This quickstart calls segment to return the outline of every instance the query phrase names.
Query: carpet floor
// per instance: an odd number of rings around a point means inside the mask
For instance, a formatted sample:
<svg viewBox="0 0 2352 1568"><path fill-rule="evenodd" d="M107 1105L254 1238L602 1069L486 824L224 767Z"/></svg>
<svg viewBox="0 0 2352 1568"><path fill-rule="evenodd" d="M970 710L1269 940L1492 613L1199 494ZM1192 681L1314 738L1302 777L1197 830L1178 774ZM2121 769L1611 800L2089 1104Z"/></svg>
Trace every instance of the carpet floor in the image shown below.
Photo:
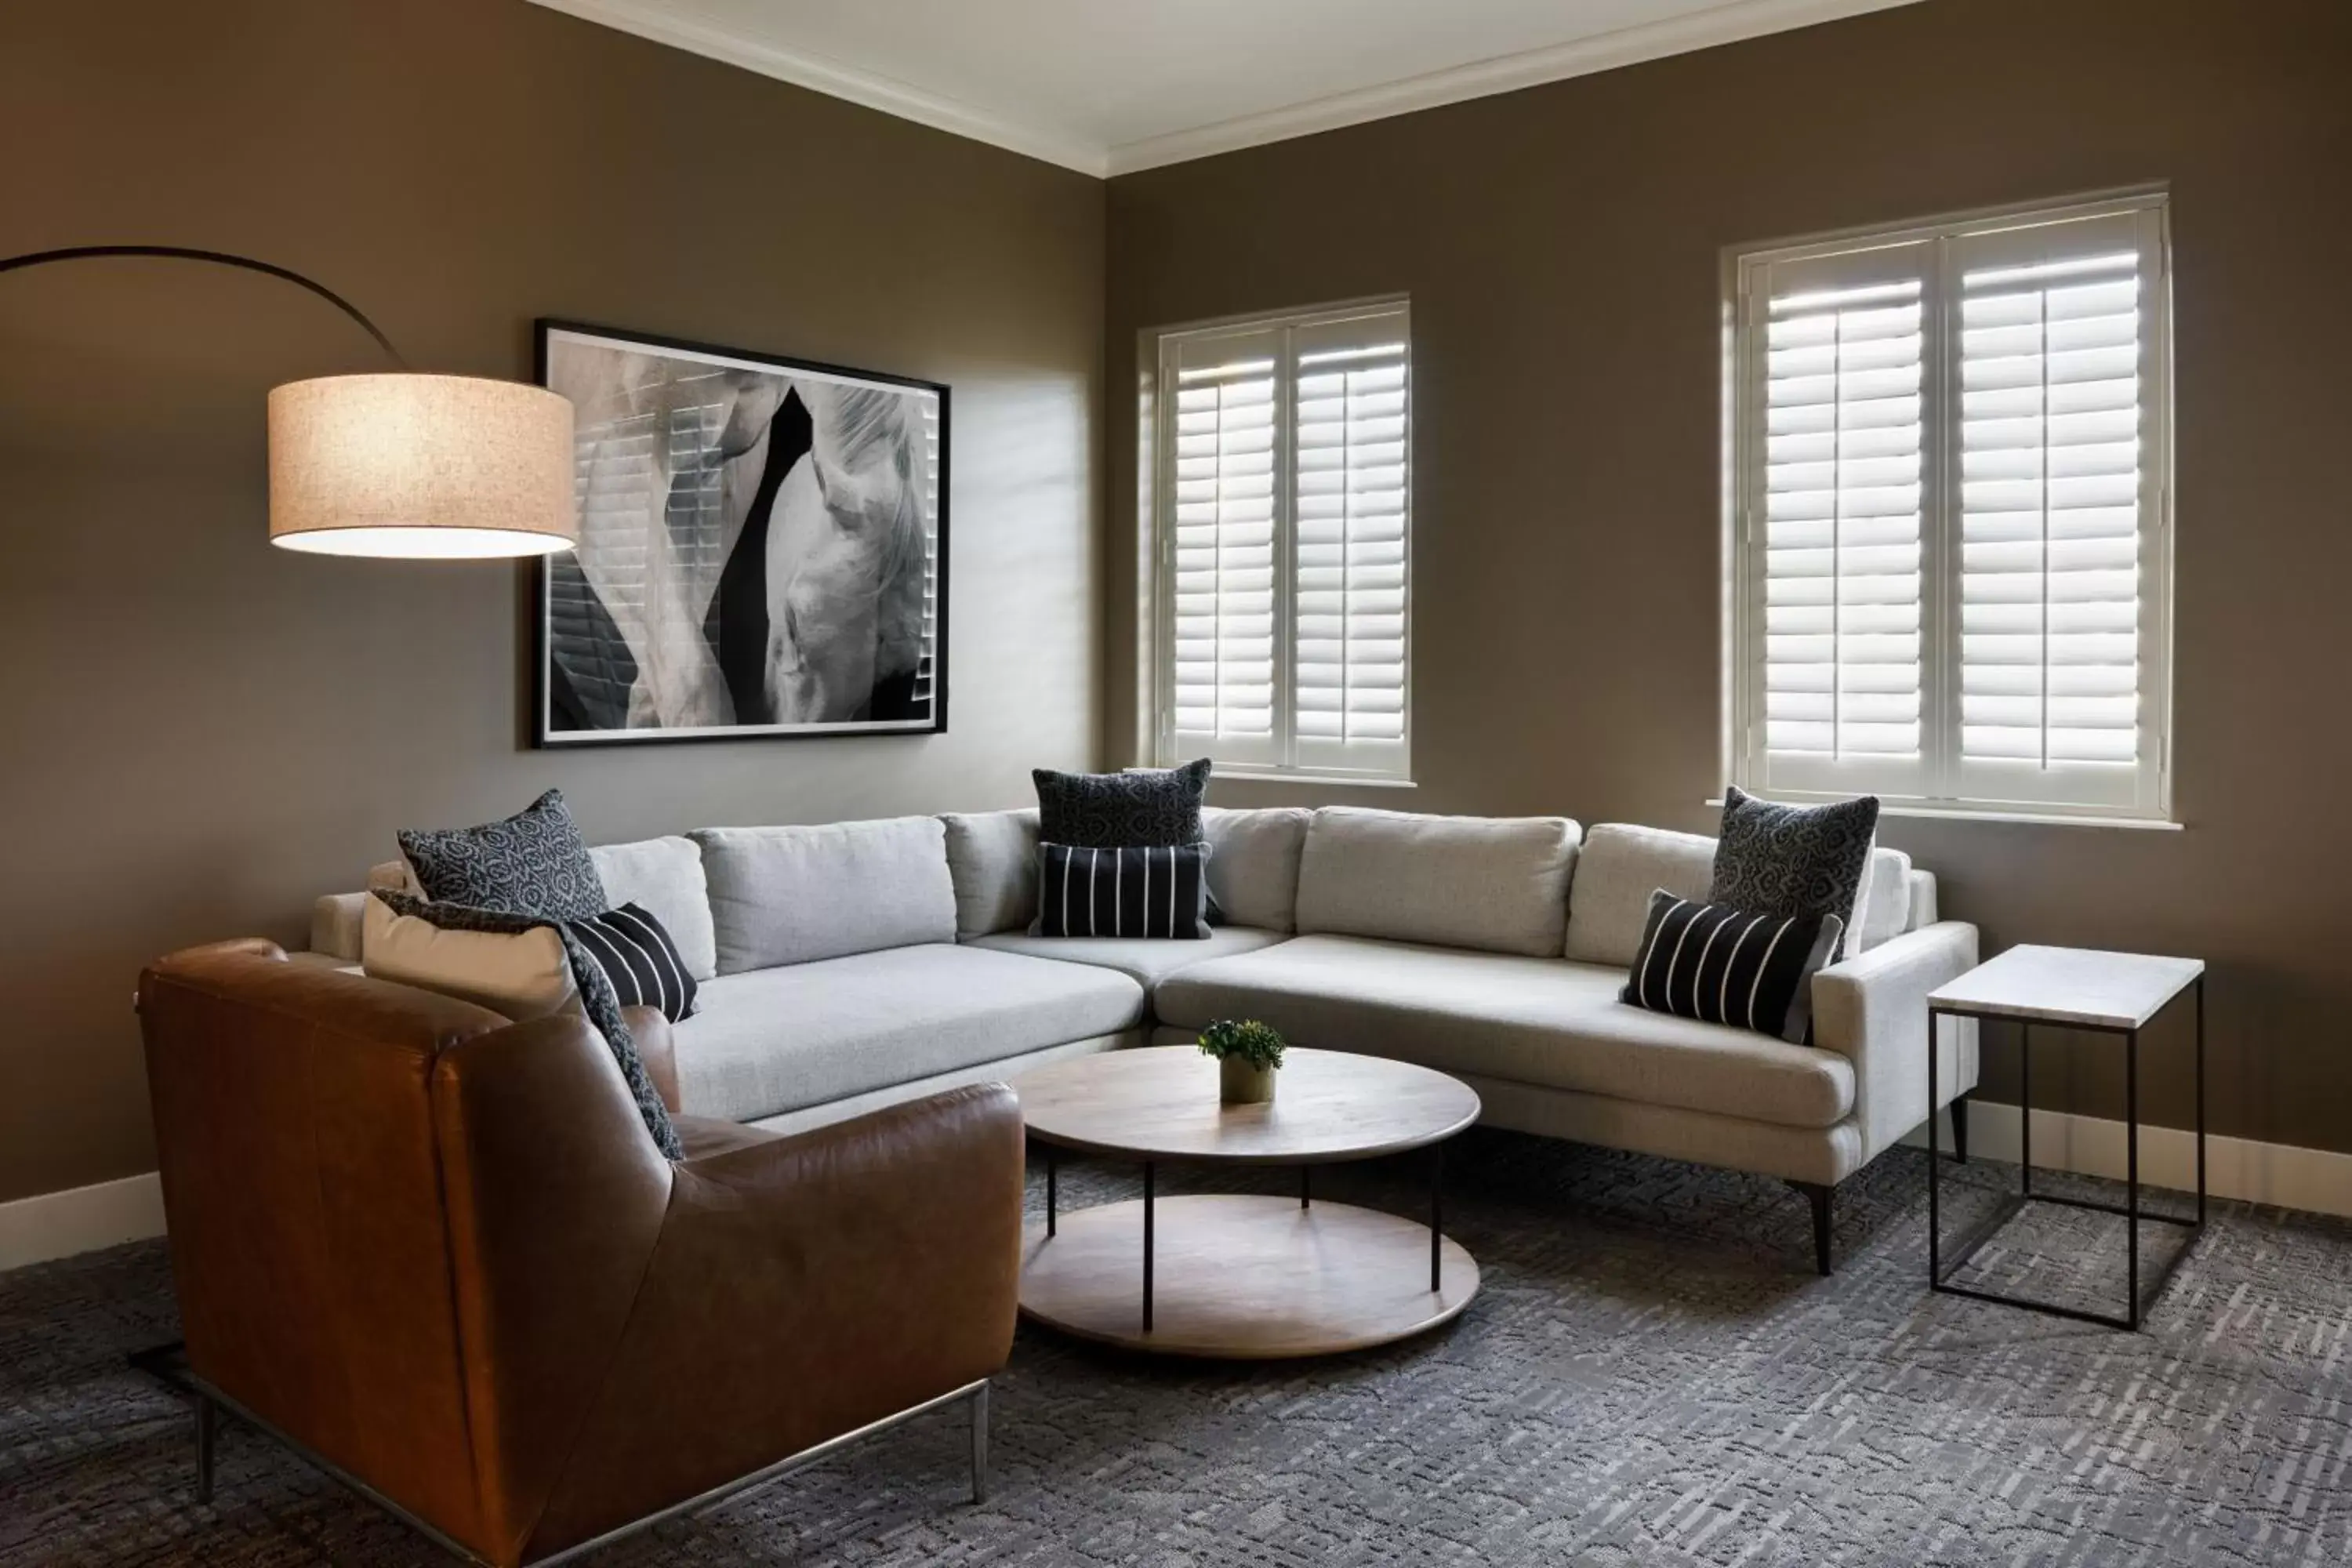
<svg viewBox="0 0 2352 1568"><path fill-rule="evenodd" d="M1925 1156L1895 1150L1840 1193L1837 1274L1814 1277L1803 1201L1778 1182L1477 1131L1450 1154L1448 1228L1481 1262L1483 1290L1457 1322L1414 1342L1324 1361L1253 1365L1174 1363L1097 1349L1025 1326L993 1396L994 1497L967 1505L961 1414L933 1416L604 1554L608 1568L734 1564L1136 1564L1152 1568L1348 1564L2344 1564L2352 1547L2352 1223L2217 1204L2211 1224L2138 1335L1927 1292ZM249 1430L226 1426L215 1501L195 1506L184 1407L123 1367L123 1352L176 1332L164 1249L152 1242L0 1276L0 1564L434 1564L444 1558ZM2060 1208L2019 1221L1975 1266L1979 1279L2109 1305L2121 1300L2121 1221ZM1402 1161L1328 1173L1318 1195L1418 1213L1421 1173ZM1132 1175L1115 1165L1064 1165L1066 1205L1135 1195ZM1979 1162L1948 1191L1948 1222L1964 1223L2013 1172Z"/></svg>

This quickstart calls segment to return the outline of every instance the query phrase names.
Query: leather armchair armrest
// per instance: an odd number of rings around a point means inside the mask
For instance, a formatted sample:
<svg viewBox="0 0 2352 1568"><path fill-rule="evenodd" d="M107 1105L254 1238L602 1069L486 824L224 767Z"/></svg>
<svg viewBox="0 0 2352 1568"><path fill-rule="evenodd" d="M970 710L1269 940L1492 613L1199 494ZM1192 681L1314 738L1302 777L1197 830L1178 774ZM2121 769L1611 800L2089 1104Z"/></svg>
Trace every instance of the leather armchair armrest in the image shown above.
<svg viewBox="0 0 2352 1568"><path fill-rule="evenodd" d="M629 1027L640 1060L667 1110L674 1116L681 1113L672 1026L658 1008L639 1005L622 1008L624 1019Z"/></svg>
<svg viewBox="0 0 2352 1568"><path fill-rule="evenodd" d="M565 1476L530 1540L531 1556L551 1552L1001 1370L1010 1352L1018 1304L1024 1147L1017 1100L1003 1085L965 1088L798 1135L740 1147L677 1167L674 1197L627 1328Z"/></svg>

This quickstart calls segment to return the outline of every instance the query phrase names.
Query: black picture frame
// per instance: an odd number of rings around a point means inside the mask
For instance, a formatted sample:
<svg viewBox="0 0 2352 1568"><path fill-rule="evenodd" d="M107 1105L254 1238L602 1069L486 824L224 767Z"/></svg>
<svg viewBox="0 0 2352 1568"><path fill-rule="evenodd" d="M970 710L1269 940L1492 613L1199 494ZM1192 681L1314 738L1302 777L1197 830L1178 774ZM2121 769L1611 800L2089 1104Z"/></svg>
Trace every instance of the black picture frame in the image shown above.
<svg viewBox="0 0 2352 1568"><path fill-rule="evenodd" d="M726 742L944 734L948 731L950 688L951 389L948 384L908 376L556 318L540 318L534 331L535 380L562 393L552 374L553 348L562 338L622 353L656 355L777 375L904 391L930 398L936 407L936 452L929 471L934 496L926 557L930 593L920 660L913 679L925 710L923 716L623 728L557 724L554 718L559 687L571 690L570 678L558 670L553 597L566 556L541 557L534 571L532 682L530 731L533 746L541 749ZM583 705L568 700L564 706L576 717ZM587 568L579 565L576 574L584 584ZM717 623L714 611L700 632ZM583 552L591 547L583 531Z"/></svg>

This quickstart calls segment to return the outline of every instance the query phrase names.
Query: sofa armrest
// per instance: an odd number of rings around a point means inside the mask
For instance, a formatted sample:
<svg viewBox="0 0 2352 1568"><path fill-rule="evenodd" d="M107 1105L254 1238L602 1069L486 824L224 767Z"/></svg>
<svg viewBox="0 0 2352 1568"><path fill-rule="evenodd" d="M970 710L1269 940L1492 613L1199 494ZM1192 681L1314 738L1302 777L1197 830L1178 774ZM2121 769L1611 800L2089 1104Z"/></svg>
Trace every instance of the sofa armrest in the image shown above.
<svg viewBox="0 0 2352 1568"><path fill-rule="evenodd" d="M1818 973L1813 982L1814 1039L1819 1046L1847 1056L1855 1076L1855 1110L1865 1162L1926 1121L1929 1113L1927 996L1978 964L1977 928L1965 922L1941 921L1907 932ZM1972 1020L1945 1019L1938 1042L1937 1081L1940 1105L1974 1087L1978 1074L1977 1027Z"/></svg>
<svg viewBox="0 0 2352 1568"><path fill-rule="evenodd" d="M362 959L362 935L367 893L349 893L322 896L314 902L311 921L310 944L310 951L356 964Z"/></svg>

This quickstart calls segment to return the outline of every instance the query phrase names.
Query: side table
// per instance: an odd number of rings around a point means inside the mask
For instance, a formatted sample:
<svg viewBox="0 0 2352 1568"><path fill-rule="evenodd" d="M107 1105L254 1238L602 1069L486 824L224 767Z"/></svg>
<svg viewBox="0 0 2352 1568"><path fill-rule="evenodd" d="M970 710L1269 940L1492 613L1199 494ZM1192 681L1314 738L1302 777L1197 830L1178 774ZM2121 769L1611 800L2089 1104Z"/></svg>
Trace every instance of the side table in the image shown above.
<svg viewBox="0 0 2352 1568"><path fill-rule="evenodd" d="M2200 960L2024 944L2011 949L1943 986L1927 997L1929 1106L1938 1105L1937 1021L1945 1016L2015 1021L2021 1030L2021 1192L2010 1195L1989 1221L1951 1250L1948 1268L1941 1242L1937 1118L1929 1116L1930 1282L1934 1290L2133 1331L2192 1248L2205 1223L2207 1193L2204 1089L2204 964ZM2032 1031L2035 1024L2119 1036L2125 1043L2127 1144L2125 1205L2039 1194L2032 1191L2031 1062ZM2125 1316L2113 1315L1950 1283L1951 1277L2030 1203L2050 1204L2123 1215L2127 1221L2127 1300ZM2193 992L2196 1014L2195 1079L2196 1208L2194 1219L2140 1212L2138 1064L2140 1030L2185 991ZM2139 1278L2139 1231L2142 1219L2185 1227L2191 1234L2143 1298Z"/></svg>

